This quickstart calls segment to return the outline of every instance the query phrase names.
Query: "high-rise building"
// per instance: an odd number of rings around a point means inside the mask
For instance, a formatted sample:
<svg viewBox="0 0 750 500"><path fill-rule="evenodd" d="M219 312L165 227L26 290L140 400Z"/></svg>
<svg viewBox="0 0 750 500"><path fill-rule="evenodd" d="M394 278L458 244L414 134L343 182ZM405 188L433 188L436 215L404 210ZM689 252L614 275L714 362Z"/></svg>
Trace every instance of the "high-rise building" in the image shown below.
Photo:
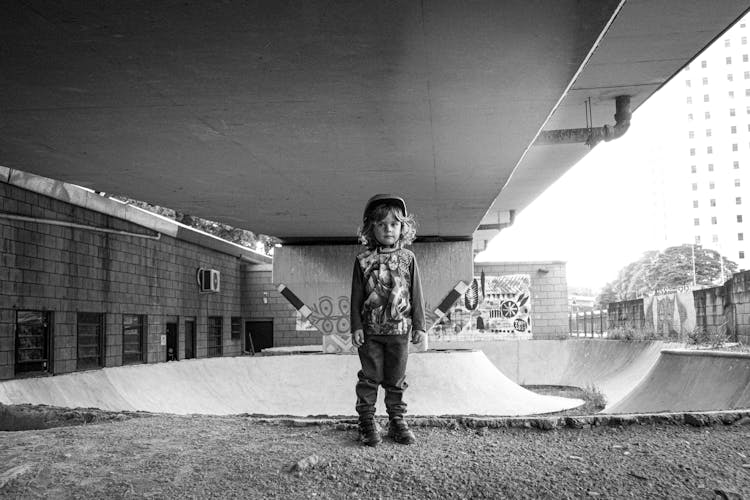
<svg viewBox="0 0 750 500"><path fill-rule="evenodd" d="M678 209L685 223L692 228L692 236L695 243L718 251L727 258L737 263L742 270L750 268L750 46L750 14L748 14L697 57L680 73L674 82L684 89L684 120L675 120L685 124L686 160L678 167L684 170L675 179L686 179L683 193L690 192L690 197L680 196L680 202L689 204Z"/></svg>

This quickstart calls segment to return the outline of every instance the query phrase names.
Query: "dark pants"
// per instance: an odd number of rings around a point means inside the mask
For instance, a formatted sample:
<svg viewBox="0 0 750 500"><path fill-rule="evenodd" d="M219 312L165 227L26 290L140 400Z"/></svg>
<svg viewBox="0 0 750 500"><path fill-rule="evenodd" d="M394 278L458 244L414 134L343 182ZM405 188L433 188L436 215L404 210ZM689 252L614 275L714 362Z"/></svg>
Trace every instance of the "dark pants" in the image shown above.
<svg viewBox="0 0 750 500"><path fill-rule="evenodd" d="M405 374L408 356L409 335L365 335L365 342L358 350L362 369L358 373L358 381L356 385L356 393L357 397L356 410L361 418L374 416L378 390L378 386L382 385L385 391L385 404L389 418L406 414L406 404L403 400L403 394L408 385L405 381Z"/></svg>

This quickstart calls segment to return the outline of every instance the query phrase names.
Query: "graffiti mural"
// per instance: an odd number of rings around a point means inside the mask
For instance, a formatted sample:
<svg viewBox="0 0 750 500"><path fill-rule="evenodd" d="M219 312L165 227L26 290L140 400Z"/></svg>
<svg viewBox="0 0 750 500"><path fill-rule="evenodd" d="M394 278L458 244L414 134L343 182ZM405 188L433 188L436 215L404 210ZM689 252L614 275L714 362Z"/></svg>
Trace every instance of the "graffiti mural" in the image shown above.
<svg viewBox="0 0 750 500"><path fill-rule="evenodd" d="M434 328L439 339L446 340L494 339L503 337L522 338L530 338L532 333L530 276L526 274L490 276L475 278L462 299L458 301L444 321ZM479 285L484 281L484 286Z"/></svg>
<svg viewBox="0 0 750 500"><path fill-rule="evenodd" d="M666 293L649 296L643 298L646 328L651 329L656 333L667 338L681 338L688 333L693 331L696 325L696 315L692 291L676 293Z"/></svg>

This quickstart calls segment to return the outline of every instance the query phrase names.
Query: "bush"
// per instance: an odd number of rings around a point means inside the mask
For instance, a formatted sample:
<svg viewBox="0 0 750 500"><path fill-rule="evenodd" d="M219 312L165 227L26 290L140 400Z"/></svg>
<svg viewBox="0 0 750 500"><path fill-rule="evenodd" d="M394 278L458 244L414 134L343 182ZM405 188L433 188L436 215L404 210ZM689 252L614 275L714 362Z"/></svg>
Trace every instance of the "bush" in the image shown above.
<svg viewBox="0 0 750 500"><path fill-rule="evenodd" d="M692 332L687 333L687 343L690 344L702 346L708 346L712 348L721 348L729 339L726 326L728 324L725 322L717 326L712 326L707 328L699 327L695 327Z"/></svg>
<svg viewBox="0 0 750 500"><path fill-rule="evenodd" d="M587 385L583 390L583 398L586 402L594 407L599 410L605 408L607 401L606 396L600 391L598 387L592 383Z"/></svg>

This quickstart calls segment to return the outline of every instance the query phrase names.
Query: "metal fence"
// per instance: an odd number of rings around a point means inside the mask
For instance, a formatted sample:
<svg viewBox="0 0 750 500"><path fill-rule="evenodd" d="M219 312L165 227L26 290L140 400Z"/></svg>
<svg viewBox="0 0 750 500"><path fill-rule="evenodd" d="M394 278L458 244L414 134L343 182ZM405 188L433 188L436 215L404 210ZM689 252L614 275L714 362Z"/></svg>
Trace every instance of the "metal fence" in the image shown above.
<svg viewBox="0 0 750 500"><path fill-rule="evenodd" d="M569 314L569 328L570 336L577 337L606 337L609 329L609 321L608 310L598 310L578 312L573 312Z"/></svg>

